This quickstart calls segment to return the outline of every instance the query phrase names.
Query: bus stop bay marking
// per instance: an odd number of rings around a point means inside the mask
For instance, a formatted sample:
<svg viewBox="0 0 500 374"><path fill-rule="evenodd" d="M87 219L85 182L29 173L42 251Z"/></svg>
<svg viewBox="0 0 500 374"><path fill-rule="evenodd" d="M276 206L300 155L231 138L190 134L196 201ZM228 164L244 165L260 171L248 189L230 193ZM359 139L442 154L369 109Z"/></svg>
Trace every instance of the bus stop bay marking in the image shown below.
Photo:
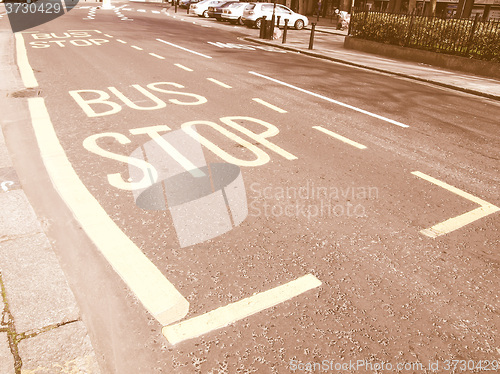
<svg viewBox="0 0 500 374"><path fill-rule="evenodd" d="M290 282L230 304L216 309L199 316L171 325L163 327L162 332L163 334L171 344L176 344L185 340L195 338L215 330L220 329L247 317L287 301L301 294L321 286L322 282L312 274L308 274Z"/></svg>
<svg viewBox="0 0 500 374"><path fill-rule="evenodd" d="M109 40L104 38L99 38L93 37L91 33L87 31L72 31L70 32L64 32L60 34L54 33L32 33L31 37L36 40L29 42L32 48L40 49L43 48L48 48L52 46L66 47L67 45L71 45L79 47L99 46L109 42Z"/></svg>
<svg viewBox="0 0 500 374"><path fill-rule="evenodd" d="M142 303L147 310L163 325L175 322L185 317L189 309L189 303L131 240L118 227L81 181L67 158L66 154L57 137L43 98L29 98L28 103L33 126L43 162L54 186L83 229L113 268Z"/></svg>
<svg viewBox="0 0 500 374"><path fill-rule="evenodd" d="M250 117L234 116L219 118L226 127L210 121L194 121L183 123L180 128L187 134L224 161L238 166L255 167L263 165L270 161L269 154L255 145L240 136L242 134L263 147L289 160L294 160L298 158L267 139L279 134L279 129L275 126L262 120ZM154 166L145 160L133 157L131 155L112 152L100 146L102 139L111 139L123 145L133 143L125 134L114 132L107 132L92 135L83 140L83 147L88 151L96 155L138 168L142 173L142 178L138 180L131 180L122 176L119 172L107 174L108 183L118 189L130 191L146 188L157 182L158 173ZM144 134L157 143L160 148L187 171L194 169L187 159L187 155L182 154L183 150L166 143L162 137L165 132L170 132L171 128L165 125L157 125L143 128L129 129L130 134L137 136L137 140L144 142ZM198 132L201 127L207 127L218 132L229 140L246 149L256 157L252 160L241 159L226 152L209 139ZM251 131L247 128L253 128L259 124L264 130L260 133ZM232 132L227 127L231 128Z"/></svg>
<svg viewBox="0 0 500 374"><path fill-rule="evenodd" d="M423 173L415 170L412 174L458 195L481 206L461 215L449 219L435 225L430 228L419 231L424 235L433 238L447 234L473 222L496 212L500 211L500 208L494 205L457 188Z"/></svg>

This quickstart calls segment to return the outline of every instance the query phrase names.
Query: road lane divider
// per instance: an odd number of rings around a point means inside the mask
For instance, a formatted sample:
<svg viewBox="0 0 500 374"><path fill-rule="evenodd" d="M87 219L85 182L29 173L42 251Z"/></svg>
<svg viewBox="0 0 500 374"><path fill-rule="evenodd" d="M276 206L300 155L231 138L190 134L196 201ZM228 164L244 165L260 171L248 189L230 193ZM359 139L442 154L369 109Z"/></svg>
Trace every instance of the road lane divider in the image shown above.
<svg viewBox="0 0 500 374"><path fill-rule="evenodd" d="M188 52L193 54L198 55L205 58L211 59L213 57L194 51L183 47L166 41L158 38L156 40L160 42L171 46Z"/></svg>
<svg viewBox="0 0 500 374"><path fill-rule="evenodd" d="M163 325L167 325L179 321L187 315L189 308L189 303L158 269L130 239L123 233L81 181L68 159L57 137L43 98L29 98L28 103L33 127L43 162L55 188L74 216L83 229L115 271L122 279L150 313Z"/></svg>
<svg viewBox="0 0 500 374"><path fill-rule="evenodd" d="M120 39L116 39L117 41L123 44L127 44L127 42Z"/></svg>
<svg viewBox="0 0 500 374"><path fill-rule="evenodd" d="M345 143L355 147L359 149L366 149L367 147L363 145L331 131L320 126L313 126L313 128L322 132Z"/></svg>
<svg viewBox="0 0 500 374"><path fill-rule="evenodd" d="M133 48L137 50L143 51L142 50L144 49L140 47L133 45L135 46L130 46Z"/></svg>
<svg viewBox="0 0 500 374"><path fill-rule="evenodd" d="M154 53L150 53L148 54L159 59L165 59L165 57L159 55Z"/></svg>
<svg viewBox="0 0 500 374"><path fill-rule="evenodd" d="M307 94L324 100L353 110L367 115L384 121L404 128L408 128L409 126L405 124L371 112L365 110L327 97L313 92L293 85L276 79L253 71L249 71L250 74L257 76L276 83Z"/></svg>
<svg viewBox="0 0 500 374"><path fill-rule="evenodd" d="M457 188L423 173L415 170L412 174L418 177L428 181L451 192L456 194L468 200L480 205L480 207L468 212L439 223L427 229L421 230L420 233L426 236L433 238L450 233L473 222L496 212L500 211L500 208L488 202Z"/></svg>
<svg viewBox="0 0 500 374"><path fill-rule="evenodd" d="M257 98L253 98L252 100L267 107L280 113L287 113L287 111L269 103L261 99Z"/></svg>
<svg viewBox="0 0 500 374"><path fill-rule="evenodd" d="M38 83L36 79L32 68L29 63L23 35L20 33L15 33L16 47L17 62L20 72L21 78L25 87L30 88L38 87Z"/></svg>
<svg viewBox="0 0 500 374"><path fill-rule="evenodd" d="M174 65L184 70L189 72L193 72L193 69L191 69L181 64L177 63L174 64Z"/></svg>
<svg viewBox="0 0 500 374"><path fill-rule="evenodd" d="M321 286L322 282L310 273L304 276L280 286L274 288L254 295L244 299L216 309L204 314L178 323L173 325L163 327L162 333L172 345L183 341L201 336L212 331L217 330L257 313L287 301L301 294Z"/></svg>
<svg viewBox="0 0 500 374"><path fill-rule="evenodd" d="M208 78L206 79L222 87L227 88L232 88L232 87L228 85L213 78Z"/></svg>

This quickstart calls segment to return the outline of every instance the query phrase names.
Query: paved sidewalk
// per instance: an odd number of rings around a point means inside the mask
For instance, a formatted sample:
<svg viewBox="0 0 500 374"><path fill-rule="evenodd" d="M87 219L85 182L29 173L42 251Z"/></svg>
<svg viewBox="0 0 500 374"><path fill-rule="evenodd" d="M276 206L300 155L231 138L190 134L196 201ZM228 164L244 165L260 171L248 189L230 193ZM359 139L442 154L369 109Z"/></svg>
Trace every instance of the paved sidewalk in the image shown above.
<svg viewBox="0 0 500 374"><path fill-rule="evenodd" d="M0 323L0 374L43 374L76 373L99 374L100 370L85 326L80 317L80 311L50 243L44 232L44 227L48 223L39 221L22 187L6 146L2 129L18 125L18 121L30 120L17 112L15 119L7 108L20 107L23 96L13 97L12 92L23 92L12 54L14 47L13 36L11 32L0 31L0 126L0 286L1 290L0 305L2 312Z"/></svg>
<svg viewBox="0 0 500 374"><path fill-rule="evenodd" d="M394 59L344 48L344 41L347 31L336 30L335 26L330 26L330 20L321 18L317 26L312 50L308 49L311 31L288 30L286 43L282 44L282 39L276 40L266 40L253 37L243 38L246 40L298 52L312 56L350 65L413 79L494 99L500 101L500 81L493 78L482 77L471 74L459 72L415 62ZM310 22L316 22L316 17L309 17Z"/></svg>

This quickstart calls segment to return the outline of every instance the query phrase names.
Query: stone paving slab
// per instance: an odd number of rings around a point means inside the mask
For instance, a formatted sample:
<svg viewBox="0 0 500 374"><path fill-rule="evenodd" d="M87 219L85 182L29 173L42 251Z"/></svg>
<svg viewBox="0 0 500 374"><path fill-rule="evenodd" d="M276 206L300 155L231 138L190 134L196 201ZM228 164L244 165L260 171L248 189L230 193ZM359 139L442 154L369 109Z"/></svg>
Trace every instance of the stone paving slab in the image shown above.
<svg viewBox="0 0 500 374"><path fill-rule="evenodd" d="M23 340L19 343L19 354L22 360L22 374L57 374L61 373L88 374L96 374L101 373L89 338L85 326L83 322L77 321L42 333L34 337Z"/></svg>
<svg viewBox="0 0 500 374"><path fill-rule="evenodd" d="M14 237L37 233L42 231L41 227L33 210L26 196L22 190L16 190L6 193L0 193L0 247L4 240Z"/></svg>
<svg viewBox="0 0 500 374"><path fill-rule="evenodd" d="M76 320L80 317L76 301L59 266L58 262L47 239L43 233L6 241L0 243L0 267L5 287L10 310L14 319L17 333L21 333L59 323Z"/></svg>
<svg viewBox="0 0 500 374"><path fill-rule="evenodd" d="M11 352L9 346L7 338L7 333L0 333L0 373L7 374L14 373L14 360Z"/></svg>

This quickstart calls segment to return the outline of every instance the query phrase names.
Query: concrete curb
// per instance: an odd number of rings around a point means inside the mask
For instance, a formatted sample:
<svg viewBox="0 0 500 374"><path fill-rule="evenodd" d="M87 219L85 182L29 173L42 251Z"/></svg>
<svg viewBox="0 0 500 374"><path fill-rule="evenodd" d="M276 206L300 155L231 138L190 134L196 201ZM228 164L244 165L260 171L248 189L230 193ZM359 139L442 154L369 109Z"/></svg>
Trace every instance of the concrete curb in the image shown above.
<svg viewBox="0 0 500 374"><path fill-rule="evenodd" d="M495 100L500 101L500 96L491 94L484 92L467 88L445 83L408 74L396 72L364 64L360 64L329 56L320 53L279 44L252 37L243 37L244 40L275 47L303 54L309 56L328 60L347 65L393 75L418 81L426 83L475 95Z"/></svg>
<svg viewBox="0 0 500 374"><path fill-rule="evenodd" d="M41 372L54 374L68 371L95 374L100 373L100 368L85 325L82 321L79 307L51 244L44 231L51 223L37 216L25 192L15 169L15 159L11 159L2 128L8 133L8 129L31 119L25 114L26 107L24 95L26 91L21 83L12 52L15 49L12 32L0 32L0 97L0 111L2 115L0 122L0 228L0 306L2 313L0 324L0 373L28 373Z"/></svg>

